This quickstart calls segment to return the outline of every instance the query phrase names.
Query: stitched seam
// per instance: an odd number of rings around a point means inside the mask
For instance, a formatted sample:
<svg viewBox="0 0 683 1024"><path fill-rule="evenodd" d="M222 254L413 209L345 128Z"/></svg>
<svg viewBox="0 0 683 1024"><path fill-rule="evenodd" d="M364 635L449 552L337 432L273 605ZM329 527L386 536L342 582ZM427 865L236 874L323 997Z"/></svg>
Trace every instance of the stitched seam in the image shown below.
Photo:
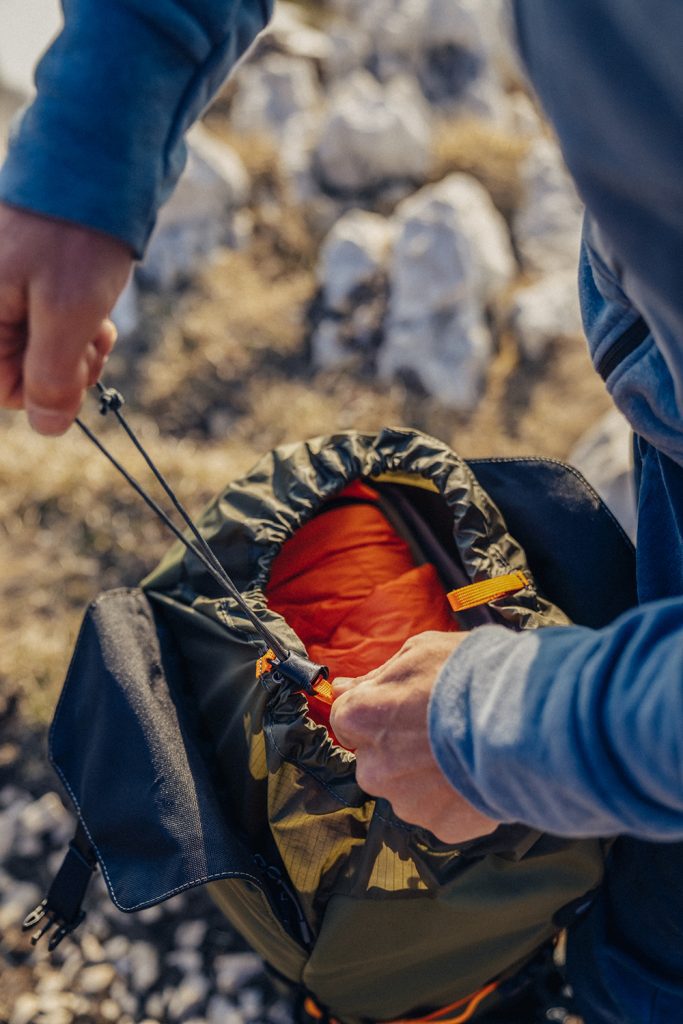
<svg viewBox="0 0 683 1024"><path fill-rule="evenodd" d="M146 901L130 906L125 906L119 902L115 894L115 889L102 854L85 822L81 808L71 786L59 766L53 765L69 794L88 839L96 855L107 884L111 900L117 908L125 912L131 912L160 903L173 896L192 887L223 878L241 878L253 882L258 888L262 889L261 883L256 877L244 872L220 872L193 879L187 883L176 887L151 900Z"/></svg>
<svg viewBox="0 0 683 1024"><path fill-rule="evenodd" d="M519 462L549 464L558 466L571 473L588 493L599 502L601 510L605 512L616 527L625 547L632 554L634 550L634 545L615 516L597 492L581 473L572 465L555 458L545 457L522 456L500 457L486 458L467 460L470 465L484 464L513 463Z"/></svg>

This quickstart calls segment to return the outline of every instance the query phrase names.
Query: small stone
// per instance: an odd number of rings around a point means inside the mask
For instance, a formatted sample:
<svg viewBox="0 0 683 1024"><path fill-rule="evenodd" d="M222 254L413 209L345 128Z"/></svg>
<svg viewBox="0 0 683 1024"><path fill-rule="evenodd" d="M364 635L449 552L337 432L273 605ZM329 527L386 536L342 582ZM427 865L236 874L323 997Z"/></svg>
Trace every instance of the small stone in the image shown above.
<svg viewBox="0 0 683 1024"><path fill-rule="evenodd" d="M166 963L170 966L176 967L182 972L186 974L191 974L200 972L203 964L202 956L198 951L189 949L181 949L170 952L166 957Z"/></svg>
<svg viewBox="0 0 683 1024"><path fill-rule="evenodd" d="M80 990L88 995L101 995L109 989L116 977L116 972L113 966L107 963L100 963L84 967L77 980L77 985Z"/></svg>
<svg viewBox="0 0 683 1024"><path fill-rule="evenodd" d="M103 946L95 935L89 930L83 934L80 944L80 947L83 958L90 963L100 963L106 959L106 955ZM89 915L88 920L88 926L90 927L91 923Z"/></svg>
<svg viewBox="0 0 683 1024"><path fill-rule="evenodd" d="M288 122L297 115L313 110L320 101L320 91L314 66L310 61L276 54L270 54L257 62L248 63L241 67L235 77L237 92L231 105L230 118L233 127L241 133L259 134L279 141Z"/></svg>
<svg viewBox="0 0 683 1024"><path fill-rule="evenodd" d="M61 971L55 971L53 970L41 977L35 986L35 992L41 995L46 994L52 994L63 991L66 985L66 980Z"/></svg>
<svg viewBox="0 0 683 1024"><path fill-rule="evenodd" d="M484 306L511 281L516 272L516 263L506 225L483 186L471 175L459 173L449 175L435 185L425 187L401 203L395 213L397 237L393 250L390 272L391 288L390 319L402 322L418 322L432 315L455 309L463 301Z"/></svg>
<svg viewBox="0 0 683 1024"><path fill-rule="evenodd" d="M478 309L474 307L462 307L456 311L435 316L416 323L389 323L384 342L378 354L378 370L380 377L389 380L398 376L410 382L415 381L430 395L436 398L446 407L462 413L469 413L475 409L482 394L486 372L492 358L493 346L490 332Z"/></svg>
<svg viewBox="0 0 683 1024"><path fill-rule="evenodd" d="M107 1021L114 1022L118 1022L121 1016L121 1008L113 999L106 999L100 1004L99 1011L100 1015Z"/></svg>
<svg viewBox="0 0 683 1024"><path fill-rule="evenodd" d="M163 918L163 910L161 906L155 905L156 906L149 907L137 913L136 916L137 920L146 925L151 925L156 924Z"/></svg>
<svg viewBox="0 0 683 1024"><path fill-rule="evenodd" d="M324 184L345 192L357 192L375 188L393 180L405 178L419 182L425 179L430 163L431 124L430 110L413 78L406 76L396 77L384 87L366 71L357 71L349 76L333 93L322 127L316 154L318 170Z"/></svg>
<svg viewBox="0 0 683 1024"><path fill-rule="evenodd" d="M582 224L582 205L556 143L547 137L540 137L534 140L529 151L520 168L523 191L523 199L513 219L513 234L525 268L531 271L544 273L562 269L575 269L578 262Z"/></svg>
<svg viewBox="0 0 683 1024"><path fill-rule="evenodd" d="M138 1000L135 994L130 991L119 976L111 985L110 995L112 999L118 1003L123 1012L132 1016L137 1016L138 1010Z"/></svg>
<svg viewBox="0 0 683 1024"><path fill-rule="evenodd" d="M22 993L17 998L11 1015L9 1019L9 1024L32 1024L40 1010L40 1001L33 993Z"/></svg>
<svg viewBox="0 0 683 1024"><path fill-rule="evenodd" d="M630 425L617 409L613 409L600 419L580 440L570 454L568 462L576 467L597 492L613 513L627 534L634 540L636 532L636 503L633 467L632 432Z"/></svg>
<svg viewBox="0 0 683 1024"><path fill-rule="evenodd" d="M339 219L327 236L321 248L318 270L318 277L323 289L323 295L326 307L333 311L343 311L354 291L360 286L370 281L386 264L395 232L392 223L387 219L377 214L356 209L350 211Z"/></svg>
<svg viewBox="0 0 683 1024"><path fill-rule="evenodd" d="M257 989L243 989L238 996L238 1006L240 1011L244 1018L253 1019L260 1017L262 1012L263 1004L262 994Z"/></svg>
<svg viewBox="0 0 683 1024"><path fill-rule="evenodd" d="M208 928L207 924L203 921L199 920L191 920L182 923L176 928L174 938L176 947L183 948L198 949L204 941Z"/></svg>
<svg viewBox="0 0 683 1024"><path fill-rule="evenodd" d="M133 989L138 993L144 992L151 988L157 981L160 973L159 954L153 946L143 941L137 941L132 944L128 958L128 966Z"/></svg>
<svg viewBox="0 0 683 1024"><path fill-rule="evenodd" d="M231 1001L220 995L216 995L211 997L208 1003L206 1013L206 1018L207 1024L244 1024L244 1018Z"/></svg>
<svg viewBox="0 0 683 1024"><path fill-rule="evenodd" d="M74 822L71 815L64 806L56 793L48 792L38 800L30 804L23 810L19 820L19 826L30 835L39 836L48 835L57 843L67 842L72 836L74 829Z"/></svg>
<svg viewBox="0 0 683 1024"><path fill-rule="evenodd" d="M553 341L562 338L581 337L583 333L576 275L576 270L572 269L545 275L538 280L517 290L512 299L509 322L520 351L527 359L534 360L542 358Z"/></svg>
<svg viewBox="0 0 683 1024"><path fill-rule="evenodd" d="M130 942L124 935L115 935L104 943L103 947L107 960L112 961L117 961L122 960L128 955L130 948Z"/></svg>
<svg viewBox="0 0 683 1024"><path fill-rule="evenodd" d="M167 1012L169 1020L178 1021L187 1015L200 1010L207 996L209 989L209 982L204 976L197 974L188 975L172 992L168 1004Z"/></svg>
<svg viewBox="0 0 683 1024"><path fill-rule="evenodd" d="M216 977L216 986L219 992L225 995L231 995L237 991L252 978L263 971L263 962L256 954L248 953L235 953L233 954L223 954L214 958L213 965Z"/></svg>
<svg viewBox="0 0 683 1024"><path fill-rule="evenodd" d="M149 996L145 1002L145 1011L150 1019L158 1018L160 1020L164 1017L167 1001L162 993L156 992Z"/></svg>

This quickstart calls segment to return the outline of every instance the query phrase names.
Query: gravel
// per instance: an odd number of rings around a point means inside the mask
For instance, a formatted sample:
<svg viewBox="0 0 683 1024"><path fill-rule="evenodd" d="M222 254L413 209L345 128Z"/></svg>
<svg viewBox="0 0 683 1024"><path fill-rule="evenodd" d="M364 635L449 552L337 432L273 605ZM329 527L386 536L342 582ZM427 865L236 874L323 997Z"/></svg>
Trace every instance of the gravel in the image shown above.
<svg viewBox="0 0 683 1024"><path fill-rule="evenodd" d="M0 765L0 1024L293 1024L291 1005L275 992L265 973L260 958L251 953L204 892L193 892L191 902L181 897L131 916L113 908L99 873L94 878L85 901L86 921L50 955L43 939L34 949L20 927L24 917L44 896L72 836L74 821L62 800L34 736L17 741L20 752L12 765ZM36 780L34 788L15 784L18 778Z"/></svg>

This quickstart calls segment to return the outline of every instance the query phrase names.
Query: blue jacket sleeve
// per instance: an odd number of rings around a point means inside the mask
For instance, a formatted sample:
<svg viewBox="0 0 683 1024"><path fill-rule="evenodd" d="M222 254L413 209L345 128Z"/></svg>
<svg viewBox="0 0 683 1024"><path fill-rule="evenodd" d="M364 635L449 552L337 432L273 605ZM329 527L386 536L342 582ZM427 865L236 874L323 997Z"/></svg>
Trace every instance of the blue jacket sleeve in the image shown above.
<svg viewBox="0 0 683 1024"><path fill-rule="evenodd" d="M500 626L481 627L464 640L440 674L430 704L429 723L433 751L446 777L478 810L502 821L518 821L551 833L573 836L628 834L648 840L683 840L683 599L652 603L629 613L599 632L582 627L550 628L517 635Z"/></svg>
<svg viewBox="0 0 683 1024"><path fill-rule="evenodd" d="M99 229L128 243L141 256L155 221L156 212L173 187L185 162L184 133L212 98L230 70L270 18L272 0L63 0L65 28L38 66L36 77L37 97L19 123L0 177L0 198L10 204Z"/></svg>

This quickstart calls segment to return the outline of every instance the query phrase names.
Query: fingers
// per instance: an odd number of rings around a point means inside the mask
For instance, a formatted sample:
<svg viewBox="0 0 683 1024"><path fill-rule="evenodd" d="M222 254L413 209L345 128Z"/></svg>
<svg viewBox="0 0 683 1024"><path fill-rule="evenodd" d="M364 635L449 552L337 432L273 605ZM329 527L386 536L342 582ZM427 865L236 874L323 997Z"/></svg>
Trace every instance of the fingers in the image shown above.
<svg viewBox="0 0 683 1024"><path fill-rule="evenodd" d="M0 205L0 405L15 408L24 405L33 428L44 434L60 434L66 430L79 410L84 390L98 379L116 338L114 326L106 319L126 283L132 266L132 253L123 241L85 227Z"/></svg>
<svg viewBox="0 0 683 1024"><path fill-rule="evenodd" d="M90 306L85 302L75 308L51 303L38 291L30 297L29 316L30 327L23 371L23 401L32 427L40 433L51 435L63 434L79 411L85 389L97 379L115 340L115 331L108 321L103 321L100 310L96 305Z"/></svg>

